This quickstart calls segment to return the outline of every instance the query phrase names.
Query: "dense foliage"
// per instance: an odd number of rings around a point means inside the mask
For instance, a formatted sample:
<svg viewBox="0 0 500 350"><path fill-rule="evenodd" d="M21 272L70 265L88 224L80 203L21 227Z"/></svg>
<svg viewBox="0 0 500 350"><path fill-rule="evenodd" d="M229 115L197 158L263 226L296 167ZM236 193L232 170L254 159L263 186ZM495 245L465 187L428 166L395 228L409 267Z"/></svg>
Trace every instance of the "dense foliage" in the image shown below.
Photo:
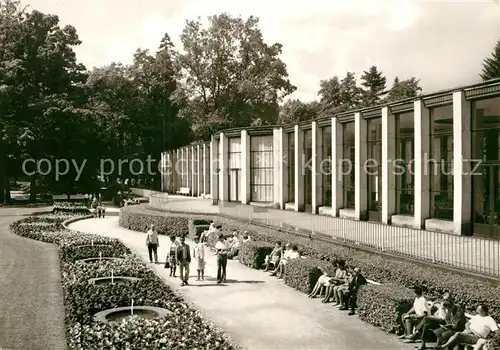
<svg viewBox="0 0 500 350"><path fill-rule="evenodd" d="M167 286L161 278L137 257L130 254L130 250L118 240L101 236L65 230L60 223L69 217L40 216L35 218L30 217L17 222L10 227L15 233L26 237L57 244L59 249L69 348L77 350L96 349L201 349L236 349L241 348L213 325L202 318L200 313L187 304L183 299ZM161 319L147 320L131 316L118 324L106 324L94 321L92 316L97 312L117 307L130 305L132 298L137 306L142 305L160 307L172 312ZM111 269L115 276L124 276L140 278L134 282L97 285L88 283L90 278L109 277ZM84 263L77 261L90 257L99 257L99 252L107 256L122 257L120 261L97 261L93 263ZM35 227L42 222L52 225L57 224L44 231L32 230L30 225Z"/></svg>

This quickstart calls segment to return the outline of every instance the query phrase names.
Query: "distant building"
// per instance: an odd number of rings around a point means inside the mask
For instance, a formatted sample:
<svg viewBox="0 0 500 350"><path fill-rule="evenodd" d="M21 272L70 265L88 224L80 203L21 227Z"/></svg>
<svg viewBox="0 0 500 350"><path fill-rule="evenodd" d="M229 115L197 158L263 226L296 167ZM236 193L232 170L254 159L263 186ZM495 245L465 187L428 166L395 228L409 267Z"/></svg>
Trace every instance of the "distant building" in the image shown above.
<svg viewBox="0 0 500 350"><path fill-rule="evenodd" d="M165 171L162 180L163 191L174 193L182 187L188 188L192 195L209 194L222 201L232 201L244 203L261 202L287 210L303 211L315 214L379 222L387 225L408 227L466 235L479 235L500 239L500 79L480 84L425 95L413 100L407 100L328 117L296 125L225 130L212 136L211 142L195 144L164 153L161 160Z"/></svg>

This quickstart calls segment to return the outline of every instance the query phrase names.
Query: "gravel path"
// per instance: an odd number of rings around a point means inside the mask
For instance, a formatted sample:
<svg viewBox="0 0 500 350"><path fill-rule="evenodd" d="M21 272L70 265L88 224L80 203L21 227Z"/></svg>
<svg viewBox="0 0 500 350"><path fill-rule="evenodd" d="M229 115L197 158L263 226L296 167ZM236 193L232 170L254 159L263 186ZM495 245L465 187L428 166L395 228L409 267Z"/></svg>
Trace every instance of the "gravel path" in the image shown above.
<svg viewBox="0 0 500 350"><path fill-rule="evenodd" d="M20 237L12 233L9 228L10 224L28 214L38 211L45 211L49 208L0 208L0 349L58 350L67 349L64 322L64 310L60 276L58 253L55 245L40 242Z"/></svg>

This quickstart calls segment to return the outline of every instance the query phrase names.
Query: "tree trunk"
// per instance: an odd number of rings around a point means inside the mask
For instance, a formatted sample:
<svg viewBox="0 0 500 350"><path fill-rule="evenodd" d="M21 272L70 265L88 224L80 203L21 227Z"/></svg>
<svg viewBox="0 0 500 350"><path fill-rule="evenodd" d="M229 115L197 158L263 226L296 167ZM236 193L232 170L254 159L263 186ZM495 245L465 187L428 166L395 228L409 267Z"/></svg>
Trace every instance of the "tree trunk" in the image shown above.
<svg viewBox="0 0 500 350"><path fill-rule="evenodd" d="M37 181L35 176L32 176L31 180L30 181L30 202L36 202L37 196Z"/></svg>

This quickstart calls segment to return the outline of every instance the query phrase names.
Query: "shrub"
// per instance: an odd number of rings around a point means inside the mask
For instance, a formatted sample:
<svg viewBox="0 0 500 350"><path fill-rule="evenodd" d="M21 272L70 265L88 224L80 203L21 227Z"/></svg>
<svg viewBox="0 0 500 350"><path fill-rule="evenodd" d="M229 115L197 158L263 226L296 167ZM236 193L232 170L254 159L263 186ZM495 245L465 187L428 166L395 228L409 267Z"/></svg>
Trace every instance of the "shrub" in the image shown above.
<svg viewBox="0 0 500 350"><path fill-rule="evenodd" d="M55 202L54 204L53 213L56 214L60 213L65 214L80 214L84 215L90 213L89 207L88 209L83 203L75 202Z"/></svg>
<svg viewBox="0 0 500 350"><path fill-rule="evenodd" d="M381 328L387 332L401 334L403 331L403 326L401 320L402 315L410 310L412 306L415 297L413 291L407 288L401 286L388 284L380 285L369 285L364 286L359 290L357 304L358 308L357 313L361 320Z"/></svg>
<svg viewBox="0 0 500 350"><path fill-rule="evenodd" d="M159 234L170 236L170 235L187 237L189 233L188 221L188 217L172 215L158 212L150 211L145 213L134 211L134 207L125 207L121 209L119 219L119 226L136 231L145 232L150 228L151 224L154 224Z"/></svg>
<svg viewBox="0 0 500 350"><path fill-rule="evenodd" d="M53 232L51 236L44 232L33 234L33 238L45 240L59 244L60 252L62 282L67 324L69 348L82 350L87 349L176 349L180 348L235 349L241 348L215 326L201 318L200 314L185 303L182 298L169 288L158 275L148 268L139 258L128 255L129 250L116 239L65 230ZM102 324L93 321L93 316L96 312L120 306L128 306L133 298L136 305L158 306L169 310L173 313L158 320L146 320L135 317L126 319L117 325ZM109 276L112 268L115 276L140 277L140 281L122 284L94 285L89 284L89 278ZM87 257L98 257L98 253L104 249L110 255L123 257L124 261L99 261L93 264L81 264L73 261ZM18 229L24 226L17 223L15 232L23 234L31 229ZM108 245L104 247L92 247L92 243ZM30 219L25 222L27 226L31 220L34 225L37 220ZM90 247L78 247L82 245L90 245Z"/></svg>
<svg viewBox="0 0 500 350"><path fill-rule="evenodd" d="M294 259L289 262L286 268L284 280L287 285L295 289L303 292L309 294L314 287L322 273L319 268L328 269L328 264L324 261L317 259L305 258L307 259Z"/></svg>
<svg viewBox="0 0 500 350"><path fill-rule="evenodd" d="M500 349L500 331L497 331L491 339L490 338L486 344L486 348L489 350L495 350ZM497 320L496 320L497 322L499 321Z"/></svg>
<svg viewBox="0 0 500 350"><path fill-rule="evenodd" d="M255 269L260 269L264 264L266 255L270 254L273 249L273 245L269 244L269 243L257 241L257 242L250 241L243 244L241 244L238 255L238 258L241 263L247 266L251 267Z"/></svg>

